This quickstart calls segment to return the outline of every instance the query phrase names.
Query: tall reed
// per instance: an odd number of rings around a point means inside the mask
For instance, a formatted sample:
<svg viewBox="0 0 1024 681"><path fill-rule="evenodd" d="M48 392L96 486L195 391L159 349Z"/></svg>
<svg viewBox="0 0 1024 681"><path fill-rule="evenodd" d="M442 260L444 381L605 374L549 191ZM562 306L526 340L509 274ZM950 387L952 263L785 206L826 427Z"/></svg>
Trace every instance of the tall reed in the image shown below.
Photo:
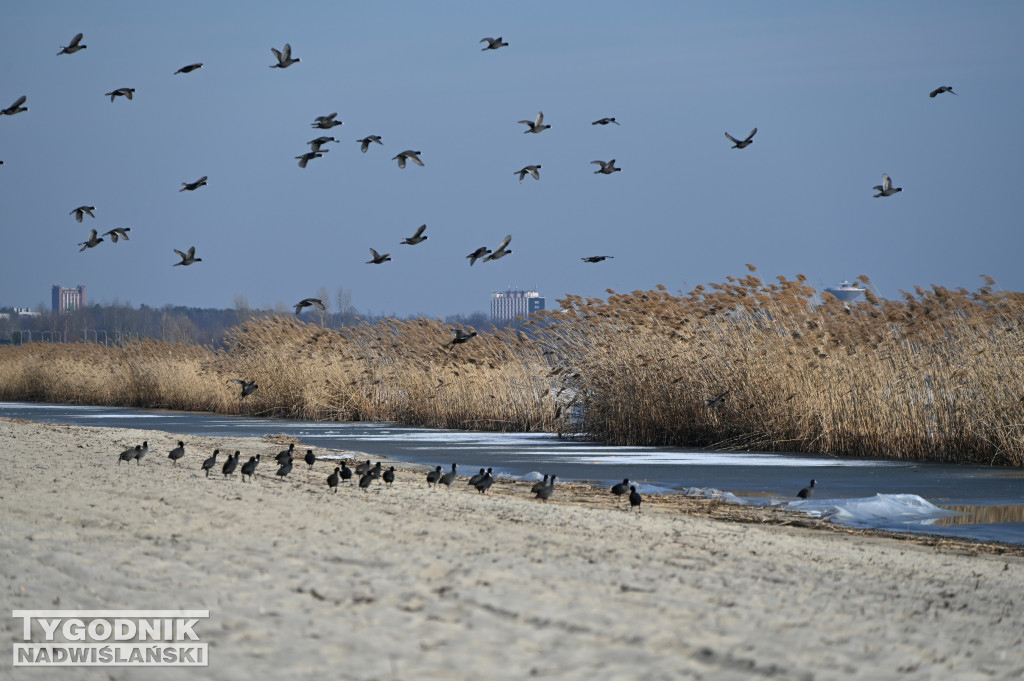
<svg viewBox="0 0 1024 681"><path fill-rule="evenodd" d="M904 294L900 300L880 300L869 292L865 300L847 305L825 293L822 301L802 276L764 284L750 265L748 275L674 294L664 289L609 294L605 299L565 296L559 310L544 313L524 331L494 331L455 345L452 326L431 319L391 320L333 330L282 317L257 317L228 332L224 349L146 341L111 348L93 344L36 344L0 348L0 399L157 407L310 419L394 421L431 427L560 432L616 444L690 446L1024 465L1024 295L996 291L991 280L975 292L934 287ZM260 388L243 399L234 378L256 381Z"/></svg>

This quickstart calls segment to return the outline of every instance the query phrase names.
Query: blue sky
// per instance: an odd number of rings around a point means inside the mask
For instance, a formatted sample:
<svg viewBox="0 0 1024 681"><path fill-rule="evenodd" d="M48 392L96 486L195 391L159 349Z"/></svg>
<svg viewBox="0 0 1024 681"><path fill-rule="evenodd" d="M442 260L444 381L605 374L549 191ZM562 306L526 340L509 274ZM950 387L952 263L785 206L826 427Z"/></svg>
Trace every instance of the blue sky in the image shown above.
<svg viewBox="0 0 1024 681"><path fill-rule="evenodd" d="M930 284L975 289L987 273L1004 289L1024 290L1024 270L1017 260L1024 244L1018 208L1024 141L1016 130L1024 104L1024 4L1017 2L783 3L461 2L160 3L44 1L4 5L0 33L7 54L0 71L0 108L26 94L30 112L0 118L0 218L6 242L0 258L0 305L33 306L49 299L49 286L86 284L90 302L231 307L239 295L255 306L291 305L321 288L348 290L357 309L382 314L442 316L488 309L490 291L535 287L550 303L567 293L589 297L666 285L672 292L746 273L744 263L755 263L763 280L804 273L818 289L866 273L885 297ZM78 251L89 230L131 226L130 241ZM509 233L513 255L470 267L464 256L483 244L493 249ZM321 133L341 140L302 170L294 159ZM289 43L301 64L273 70L271 49ZM391 158L407 148L421 151L425 166L400 170ZM315 116L337 111L345 124L325 133L309 127ZM884 171L905 191L891 198L871 198ZM204 262L178 268L173 250L193 246ZM80 30L89 48L74 55L55 55ZM96 219L79 224L67 213L81 204L96 205ZM757 126L753 146L733 150L723 131L742 137ZM613 158L623 172L595 176L592 160ZM540 109L552 128L537 135L522 132ZM541 180L519 183L515 170L541 163ZM483 53L479 39L500 34L511 46ZM425 222L429 240L414 247L399 244ZM355 139L378 134L385 143L361 154ZM369 247L392 254L393 262L368 266ZM133 102L103 96L117 87L137 88ZM180 186L208 174L210 185L189 193ZM939 85L952 85L958 96L927 97ZM192 74L171 74L195 60L206 65ZM597 265L580 262L589 254L615 257ZM613 115L622 126L590 124Z"/></svg>

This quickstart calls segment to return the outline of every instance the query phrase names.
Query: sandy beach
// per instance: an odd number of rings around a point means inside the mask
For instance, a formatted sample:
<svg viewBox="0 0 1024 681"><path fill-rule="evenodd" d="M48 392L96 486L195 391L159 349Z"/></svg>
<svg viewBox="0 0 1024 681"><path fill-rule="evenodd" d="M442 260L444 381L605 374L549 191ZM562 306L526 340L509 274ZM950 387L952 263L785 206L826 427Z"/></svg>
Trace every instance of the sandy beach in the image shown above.
<svg viewBox="0 0 1024 681"><path fill-rule="evenodd" d="M176 467L166 456L180 437L169 433L0 420L0 561L5 609L0 664L9 679L440 679L1015 679L1024 676L1024 549L918 537L912 539L839 529L784 513L735 508L671 495L645 498L641 514L628 511L607 492L582 485L558 485L550 502L534 500L526 485L501 482L481 495L459 478L450 489L428 489L422 468L400 464L393 490L376 483L365 493L352 483L330 494L325 481L335 464L320 460L312 472L299 460L286 480L276 480L273 458L286 441L185 437L186 455ZM210 617L195 629L210 647L205 669L109 667L12 668L13 643L21 640L21 623L9 615L15 609L151 609L210 609ZM252 484L220 475L224 452L264 456ZM118 463L118 453L146 439L151 449L140 465ZM216 447L222 451L214 474L206 479L198 468Z"/></svg>

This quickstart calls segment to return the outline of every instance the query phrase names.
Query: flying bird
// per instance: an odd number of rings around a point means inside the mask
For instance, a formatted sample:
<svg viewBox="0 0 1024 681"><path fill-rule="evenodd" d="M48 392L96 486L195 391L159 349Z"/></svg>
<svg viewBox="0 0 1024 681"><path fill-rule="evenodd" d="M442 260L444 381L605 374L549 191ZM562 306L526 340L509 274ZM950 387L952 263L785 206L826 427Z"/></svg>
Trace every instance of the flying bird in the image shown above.
<svg viewBox="0 0 1024 681"><path fill-rule="evenodd" d="M311 126L311 127L319 129L330 129L336 126L345 124L341 121L336 120L338 113L335 112L325 116L317 116Z"/></svg>
<svg viewBox="0 0 1024 681"><path fill-rule="evenodd" d="M473 252L464 257L470 259L470 264L471 266L475 263L477 259L483 258L491 253L492 251L484 246L481 246Z"/></svg>
<svg viewBox="0 0 1024 681"><path fill-rule="evenodd" d="M612 123L618 125L620 125L614 117L606 117L592 122L592 125L601 125L603 126Z"/></svg>
<svg viewBox="0 0 1024 681"><path fill-rule="evenodd" d="M29 110L28 107L21 106L27 101L27 96L23 95L14 102L10 107L0 110L0 115L14 115L18 113L24 112Z"/></svg>
<svg viewBox="0 0 1024 681"><path fill-rule="evenodd" d="M110 236L113 243L117 243L119 239L129 240L127 232L131 231L131 227L123 227L119 228L115 228L105 233L104 236Z"/></svg>
<svg viewBox="0 0 1024 681"><path fill-rule="evenodd" d="M191 246L188 251L187 254L177 249L171 249L181 258L181 262L173 264L178 267L180 265L187 266L197 262L201 262L203 259L194 257L195 247Z"/></svg>
<svg viewBox="0 0 1024 681"><path fill-rule="evenodd" d="M507 235L497 249L496 249L489 255L484 258L484 262L499 259L513 252L512 250L505 250L511 240L511 235Z"/></svg>
<svg viewBox="0 0 1024 681"><path fill-rule="evenodd" d="M535 165L528 165L518 171L513 172L519 175L519 183L523 183L524 179L527 174L531 175L535 180L539 180L539 170L543 167L539 164Z"/></svg>
<svg viewBox="0 0 1024 681"><path fill-rule="evenodd" d="M484 48L480 51L496 50L502 47L506 47L510 43L503 42L503 38L499 36L498 38L486 37L479 41L481 43L487 42L489 44Z"/></svg>
<svg viewBox="0 0 1024 681"><path fill-rule="evenodd" d="M182 183L183 187L178 192L187 191L193 191L202 186L206 186L208 177L207 176L203 176L196 181L191 183L187 182Z"/></svg>
<svg viewBox="0 0 1024 681"><path fill-rule="evenodd" d="M706 405L708 408L715 409L719 408L724 405L726 396L729 392L728 389L711 398L706 400Z"/></svg>
<svg viewBox="0 0 1024 681"><path fill-rule="evenodd" d="M233 382L239 384L241 387L241 393L240 398L246 397L258 389L258 385L253 381L247 381L240 379L230 379L229 382Z"/></svg>
<svg viewBox="0 0 1024 681"><path fill-rule="evenodd" d="M88 215L93 218L96 216L91 212L95 210L95 206L84 206L84 205L70 211L68 215L74 215L77 222L82 222L84 215Z"/></svg>
<svg viewBox="0 0 1024 681"><path fill-rule="evenodd" d="M406 165L406 159L410 160L420 166L424 166L423 162L419 158L420 151L406 150L395 156L392 160L397 160L399 168L405 169Z"/></svg>
<svg viewBox="0 0 1024 681"><path fill-rule="evenodd" d="M880 193L874 195L874 198L885 197L891 196L902 191L902 188L897 187L893 188L891 179L888 175L883 173L882 178L882 185L878 185L872 188Z"/></svg>
<svg viewBox="0 0 1024 681"><path fill-rule="evenodd" d="M333 137L321 136L306 143L311 145L311 152L320 152L322 146L330 142L338 143L340 141ZM325 148L323 151L327 151Z"/></svg>
<svg viewBox="0 0 1024 681"><path fill-rule="evenodd" d="M581 260L588 263L598 263L615 256L590 256L588 257L582 257Z"/></svg>
<svg viewBox="0 0 1024 681"><path fill-rule="evenodd" d="M391 261L390 254L379 254L374 248L369 248L372 257L371 261L367 261L366 264L381 264L387 261Z"/></svg>
<svg viewBox="0 0 1024 681"><path fill-rule="evenodd" d="M596 164L600 166L599 170L594 171L594 174L604 174L609 175L615 172L623 170L615 166L616 159L611 159L610 161L606 162L598 160L592 161L591 164Z"/></svg>
<svg viewBox="0 0 1024 681"><path fill-rule="evenodd" d="M320 299L312 298L305 298L294 306L296 315L300 314L301 310L307 307L315 306L322 310L326 310L324 303Z"/></svg>
<svg viewBox="0 0 1024 681"><path fill-rule="evenodd" d="M753 143L752 139L757 132L757 128L755 127L744 140L740 141L733 137L726 131L725 136L735 144L732 148L742 149Z"/></svg>
<svg viewBox="0 0 1024 681"><path fill-rule="evenodd" d="M422 224L416 231L413 236L404 239L401 243L407 245L416 245L429 238L423 234L426 228L426 224Z"/></svg>
<svg viewBox="0 0 1024 681"><path fill-rule="evenodd" d="M461 329L454 330L455 336L449 345L453 345L462 344L467 342L478 334L475 330L468 333Z"/></svg>
<svg viewBox="0 0 1024 681"><path fill-rule="evenodd" d="M528 120L521 120L517 122L528 126L528 129L523 132L525 133L539 133L546 129L552 128L551 126L543 123L544 117L542 112L538 112L536 119L532 122Z"/></svg>
<svg viewBox="0 0 1024 681"><path fill-rule="evenodd" d="M124 96L129 100L133 100L133 93L137 90L134 88L119 88L105 94L105 96L109 96L112 102L119 96Z"/></svg>
<svg viewBox="0 0 1024 681"><path fill-rule="evenodd" d="M299 160L298 166L301 168L306 168L308 161L317 158L321 158L324 154L320 152L314 152L310 151L294 158ZM322 151L327 151L326 149Z"/></svg>
<svg viewBox="0 0 1024 681"><path fill-rule="evenodd" d="M81 252L89 248L93 248L105 240L101 237L97 237L97 230L92 229L90 233L90 237L87 241L78 243L83 247L79 250Z"/></svg>
<svg viewBox="0 0 1024 681"><path fill-rule="evenodd" d="M371 143L382 144L380 136L376 135L370 135L366 137L357 141L361 146L361 152L366 153Z"/></svg>
<svg viewBox="0 0 1024 681"><path fill-rule="evenodd" d="M72 54L80 50L87 48L87 45L80 44L83 37L83 33L79 33L73 37L68 46L62 47L60 52L57 53L58 56L62 54Z"/></svg>
<svg viewBox="0 0 1024 681"><path fill-rule="evenodd" d="M181 73L187 74L198 69L203 68L203 63L193 63L180 68L176 71L174 75Z"/></svg>
<svg viewBox="0 0 1024 681"><path fill-rule="evenodd" d="M275 48L271 48L272 53L274 54L278 62L279 63L269 66L272 68L286 68L302 60L298 58L292 58L291 53L291 48L290 44L285 44L283 50L279 51Z"/></svg>
<svg viewBox="0 0 1024 681"><path fill-rule="evenodd" d="M938 95L947 92L954 95L958 95L953 91L951 86L942 86L929 93L929 98L934 98Z"/></svg>

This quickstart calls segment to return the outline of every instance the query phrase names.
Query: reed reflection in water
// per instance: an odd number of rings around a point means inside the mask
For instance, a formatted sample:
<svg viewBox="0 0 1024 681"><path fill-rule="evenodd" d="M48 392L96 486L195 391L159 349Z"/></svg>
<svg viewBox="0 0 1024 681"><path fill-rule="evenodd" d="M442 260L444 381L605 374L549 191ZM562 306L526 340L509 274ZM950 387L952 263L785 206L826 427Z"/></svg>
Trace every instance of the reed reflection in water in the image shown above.
<svg viewBox="0 0 1024 681"><path fill-rule="evenodd" d="M959 513L961 515L939 518L932 524L946 526L1005 523L1024 522L1024 505L997 505L985 506L943 505L942 508Z"/></svg>

